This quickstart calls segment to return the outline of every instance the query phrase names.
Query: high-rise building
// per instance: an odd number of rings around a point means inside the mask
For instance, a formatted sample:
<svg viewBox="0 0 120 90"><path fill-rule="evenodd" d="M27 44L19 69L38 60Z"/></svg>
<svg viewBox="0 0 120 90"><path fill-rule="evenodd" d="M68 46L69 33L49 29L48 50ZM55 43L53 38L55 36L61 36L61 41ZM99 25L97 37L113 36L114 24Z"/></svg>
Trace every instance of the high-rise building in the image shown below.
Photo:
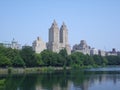
<svg viewBox="0 0 120 90"><path fill-rule="evenodd" d="M66 26L64 22L63 23L60 29L60 43L63 43L64 46L68 44L68 31Z"/></svg>
<svg viewBox="0 0 120 90"><path fill-rule="evenodd" d="M70 54L71 54L71 48L69 44L68 43L68 31L66 26L64 22L60 28L60 31L59 28L55 20L54 20L49 30L49 36L47 44L45 44L39 37L38 39L34 41L32 47L33 45L33 50L37 53L39 53L44 50L47 49L52 51L55 52L60 53L58 52L62 49L66 49L67 53Z"/></svg>
<svg viewBox="0 0 120 90"><path fill-rule="evenodd" d="M48 45L48 49L54 52L59 52L59 29L57 24L55 20L54 21L51 26L49 30L49 38Z"/></svg>
<svg viewBox="0 0 120 90"><path fill-rule="evenodd" d="M66 49L68 54L71 54L71 49L69 44L68 43L68 31L66 26L65 23L63 23L60 29L60 31L57 24L55 20L54 21L52 24L52 25L49 30L49 36L48 49L54 52L58 52L57 53L62 49Z"/></svg>

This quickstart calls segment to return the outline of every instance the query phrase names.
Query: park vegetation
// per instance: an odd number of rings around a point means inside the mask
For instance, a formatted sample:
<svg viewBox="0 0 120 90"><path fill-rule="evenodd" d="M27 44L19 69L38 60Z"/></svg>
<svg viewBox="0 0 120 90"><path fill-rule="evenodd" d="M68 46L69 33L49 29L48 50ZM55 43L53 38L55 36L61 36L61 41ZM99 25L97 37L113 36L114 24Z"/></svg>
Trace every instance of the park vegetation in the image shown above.
<svg viewBox="0 0 120 90"><path fill-rule="evenodd" d="M107 56L103 57L98 55L91 56L87 55L85 55L79 52L75 52L70 55L68 55L65 49L62 50L58 53L57 53L47 50L42 51L40 54L36 54L32 49L33 48L29 46L25 46L23 49L19 50L8 48L6 48L2 46L0 46L0 67L6 68L7 67L25 67L23 68L28 67L71 67L75 68L88 67L105 66L106 65L120 65L120 56Z"/></svg>

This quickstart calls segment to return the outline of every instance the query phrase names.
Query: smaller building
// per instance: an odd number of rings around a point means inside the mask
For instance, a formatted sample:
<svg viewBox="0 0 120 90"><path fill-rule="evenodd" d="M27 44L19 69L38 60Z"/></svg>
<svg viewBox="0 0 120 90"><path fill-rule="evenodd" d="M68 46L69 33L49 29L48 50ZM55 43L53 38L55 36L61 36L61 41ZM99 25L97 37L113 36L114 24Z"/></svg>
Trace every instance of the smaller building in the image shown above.
<svg viewBox="0 0 120 90"><path fill-rule="evenodd" d="M44 43L40 37L37 37L37 41L36 39L32 44L33 51L37 52L35 53L40 53L48 47L46 47L46 43Z"/></svg>
<svg viewBox="0 0 120 90"><path fill-rule="evenodd" d="M99 55L102 56L106 56L106 51L100 50L98 50Z"/></svg>
<svg viewBox="0 0 120 90"><path fill-rule="evenodd" d="M73 52L80 52L86 55L86 54L90 55L90 46L88 46L85 40L82 40L81 39L80 44L75 44L73 47Z"/></svg>
<svg viewBox="0 0 120 90"><path fill-rule="evenodd" d="M118 54L118 53L114 47L112 50L112 51L107 52L107 56L117 56Z"/></svg>
<svg viewBox="0 0 120 90"><path fill-rule="evenodd" d="M90 55L99 55L98 49L92 48L90 51Z"/></svg>
<svg viewBox="0 0 120 90"><path fill-rule="evenodd" d="M19 42L15 41L14 37L11 43L11 48L14 49L21 49L21 45L17 43Z"/></svg>
<svg viewBox="0 0 120 90"><path fill-rule="evenodd" d="M7 42L3 42L5 43L0 43L0 46L3 46L7 48L11 48L11 43Z"/></svg>
<svg viewBox="0 0 120 90"><path fill-rule="evenodd" d="M21 45L17 43L19 42L15 41L14 37L13 39L10 44L10 42L8 42L0 43L0 45L5 47L8 48L17 49L21 49Z"/></svg>

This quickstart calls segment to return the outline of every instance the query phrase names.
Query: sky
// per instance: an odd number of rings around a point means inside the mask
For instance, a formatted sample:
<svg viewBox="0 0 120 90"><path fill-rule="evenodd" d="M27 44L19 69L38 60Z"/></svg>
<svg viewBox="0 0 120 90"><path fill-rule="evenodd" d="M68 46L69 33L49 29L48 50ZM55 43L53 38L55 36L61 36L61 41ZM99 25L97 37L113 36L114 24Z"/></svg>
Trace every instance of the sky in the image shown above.
<svg viewBox="0 0 120 90"><path fill-rule="evenodd" d="M99 49L105 50L109 50L109 52L112 48L116 48L116 50L120 50L120 42L119 38L120 34L120 0L0 0L0 42L10 42L13 38L17 41L22 45L32 45L32 43L38 36L42 38L43 41L48 42L48 31L51 26L51 25L55 19L59 27L59 29L64 21L66 25L68 30L69 40L69 44L71 45L71 49L74 44L79 44L81 40L86 40L87 44L92 47Z"/></svg>

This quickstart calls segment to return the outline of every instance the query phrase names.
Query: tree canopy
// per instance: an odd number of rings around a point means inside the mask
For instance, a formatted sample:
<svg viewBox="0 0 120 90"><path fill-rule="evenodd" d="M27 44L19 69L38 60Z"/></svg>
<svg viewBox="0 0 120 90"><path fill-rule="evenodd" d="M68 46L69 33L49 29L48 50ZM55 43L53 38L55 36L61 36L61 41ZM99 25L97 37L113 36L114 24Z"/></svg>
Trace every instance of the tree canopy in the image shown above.
<svg viewBox="0 0 120 90"><path fill-rule="evenodd" d="M48 66L61 67L65 66L72 67L70 66L77 67L87 66L91 66L98 65L96 66L111 65L120 65L120 56L107 56L103 57L98 55L91 56L87 55L85 55L79 52L75 52L70 55L68 55L66 49L62 49L59 53L57 53L47 50L42 51L40 54L36 54L32 49L33 48L29 46L25 46L22 50L18 50L9 48L6 48L2 46L0 46L0 67L5 67L9 66L16 67L37 67Z"/></svg>

